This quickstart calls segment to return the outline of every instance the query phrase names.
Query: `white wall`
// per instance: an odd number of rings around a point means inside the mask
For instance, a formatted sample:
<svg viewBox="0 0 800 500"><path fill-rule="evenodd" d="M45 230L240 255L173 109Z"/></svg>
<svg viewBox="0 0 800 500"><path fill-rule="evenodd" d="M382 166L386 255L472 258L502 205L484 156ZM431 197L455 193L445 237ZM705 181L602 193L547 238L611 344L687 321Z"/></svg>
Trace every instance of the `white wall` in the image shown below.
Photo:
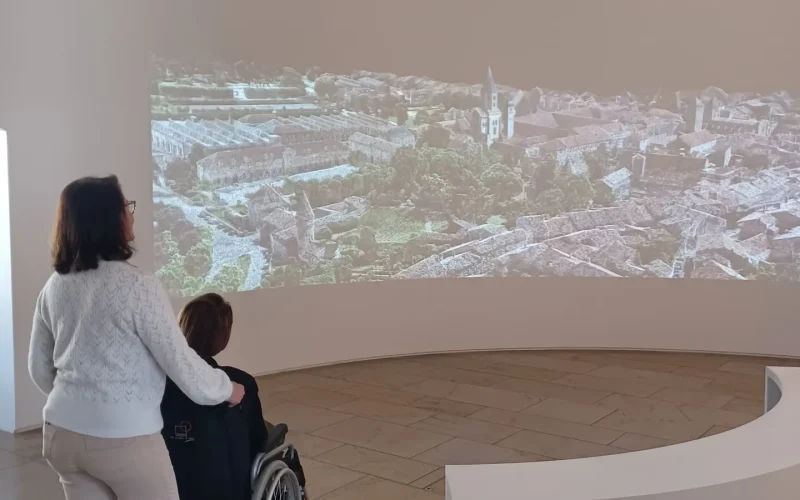
<svg viewBox="0 0 800 500"><path fill-rule="evenodd" d="M230 297L235 310L235 338L222 360L258 374L348 360L429 352L505 348L614 348L677 349L800 356L794 313L800 294L795 286L749 283L652 280L563 279L423 281L313 287L253 292ZM6 348L0 351L0 401L7 413L0 412L0 429L24 429L40 424L43 399L30 381L26 365L31 316L37 294L50 273L48 241L59 190L68 182L83 175L118 173L128 196L137 201L137 264L151 269L153 260L151 165L149 155L148 45L160 8L146 2L48 1L4 3L0 29L0 127L9 131L9 177L13 302L13 357ZM14 386L13 423L8 416L9 384ZM0 349L9 342L7 328L0 330Z"/></svg>
<svg viewBox="0 0 800 500"><path fill-rule="evenodd" d="M12 291L10 241L10 225L8 181L8 162L6 136L6 132L0 128L0 429L13 429L15 420L14 413L15 409L14 344L12 310Z"/></svg>
<svg viewBox="0 0 800 500"><path fill-rule="evenodd" d="M2 355L13 352L13 364L2 359L0 388L9 381L4 371L11 367L14 373L15 399L13 420L4 415L0 429L22 429L40 424L43 398L27 375L27 355L33 308L40 289L50 274L48 244L59 191L70 181L83 175L117 173L129 198L137 200L138 264L152 267L152 193L149 151L149 112L147 90L148 32L135 2L96 2L89 0L66 2L48 0L43 2L4 2L0 19L0 127L8 131L10 215L13 297L13 351L1 350ZM4 346L3 328L0 332L0 348Z"/></svg>
<svg viewBox="0 0 800 500"><path fill-rule="evenodd" d="M698 280L567 278L519 279L505 278L390 282L253 291L229 296L235 312L234 338L222 361L233 362L257 374L349 360L444 351L530 348L659 349L800 356L800 338L793 333L796 329L795 310L800 288L787 284Z"/></svg>

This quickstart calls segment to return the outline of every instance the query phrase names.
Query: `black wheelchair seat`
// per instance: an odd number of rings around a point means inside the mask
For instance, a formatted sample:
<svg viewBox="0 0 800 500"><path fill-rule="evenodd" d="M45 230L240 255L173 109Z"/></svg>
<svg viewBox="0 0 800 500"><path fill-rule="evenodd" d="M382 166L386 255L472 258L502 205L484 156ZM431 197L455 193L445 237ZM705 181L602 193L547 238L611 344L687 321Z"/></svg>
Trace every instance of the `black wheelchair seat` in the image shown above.
<svg viewBox="0 0 800 500"><path fill-rule="evenodd" d="M267 437L261 451L267 453L275 449L284 444L287 435L289 430L287 424L279 424L268 430Z"/></svg>

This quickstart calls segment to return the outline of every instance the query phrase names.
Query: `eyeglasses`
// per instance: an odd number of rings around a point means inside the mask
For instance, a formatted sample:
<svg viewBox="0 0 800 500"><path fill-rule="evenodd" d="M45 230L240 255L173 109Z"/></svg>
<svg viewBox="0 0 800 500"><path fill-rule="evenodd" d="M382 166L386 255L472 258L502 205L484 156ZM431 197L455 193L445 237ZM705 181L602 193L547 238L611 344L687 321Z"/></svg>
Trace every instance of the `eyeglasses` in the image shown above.
<svg viewBox="0 0 800 500"><path fill-rule="evenodd" d="M136 201L127 201L125 204L126 209L131 213L129 214L134 214L136 210Z"/></svg>

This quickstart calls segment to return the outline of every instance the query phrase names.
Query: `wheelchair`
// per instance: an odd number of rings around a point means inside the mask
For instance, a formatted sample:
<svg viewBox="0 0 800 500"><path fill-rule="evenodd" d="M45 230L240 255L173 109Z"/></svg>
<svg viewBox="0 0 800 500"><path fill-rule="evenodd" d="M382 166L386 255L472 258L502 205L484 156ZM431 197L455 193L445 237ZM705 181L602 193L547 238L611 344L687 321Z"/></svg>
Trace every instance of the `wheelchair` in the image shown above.
<svg viewBox="0 0 800 500"><path fill-rule="evenodd" d="M269 431L267 439L261 451L256 456L252 464L250 474L252 495L250 500L306 500L305 491L301 485L305 480L297 451L291 444L285 443L288 427L284 424L279 424Z"/></svg>

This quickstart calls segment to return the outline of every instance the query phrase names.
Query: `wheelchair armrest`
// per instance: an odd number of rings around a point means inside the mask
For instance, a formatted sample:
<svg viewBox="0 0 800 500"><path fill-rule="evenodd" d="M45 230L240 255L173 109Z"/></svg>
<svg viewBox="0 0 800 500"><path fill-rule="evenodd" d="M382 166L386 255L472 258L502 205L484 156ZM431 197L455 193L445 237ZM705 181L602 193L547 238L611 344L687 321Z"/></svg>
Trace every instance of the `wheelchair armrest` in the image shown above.
<svg viewBox="0 0 800 500"><path fill-rule="evenodd" d="M262 452L268 453L273 450L284 444L289 429L286 424L281 423L276 425L275 427L268 431L268 434L262 446Z"/></svg>

